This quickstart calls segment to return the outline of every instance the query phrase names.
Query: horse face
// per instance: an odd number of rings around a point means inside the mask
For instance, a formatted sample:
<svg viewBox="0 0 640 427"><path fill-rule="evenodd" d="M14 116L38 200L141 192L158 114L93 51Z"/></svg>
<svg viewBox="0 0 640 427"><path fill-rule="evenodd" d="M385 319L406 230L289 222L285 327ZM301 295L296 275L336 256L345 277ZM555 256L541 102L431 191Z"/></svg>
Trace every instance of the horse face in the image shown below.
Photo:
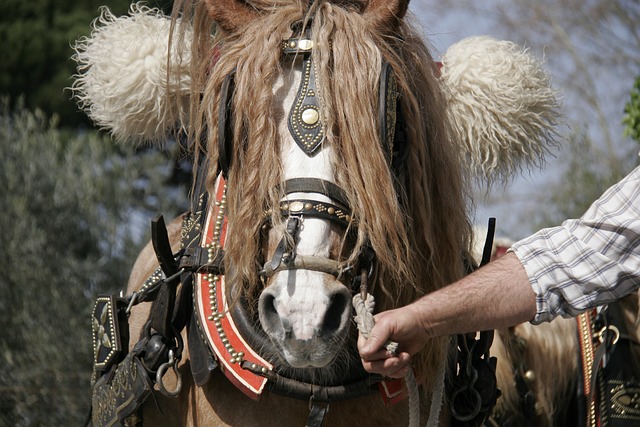
<svg viewBox="0 0 640 427"><path fill-rule="evenodd" d="M263 250L267 264L273 266L274 271L269 277L259 300L259 317L264 330L281 354L291 366L298 368L313 367L324 367L332 362L343 345L348 334L351 311L351 294L349 288L336 276L341 276L337 271L343 267L339 262L343 248L344 224L340 225L331 220L297 213L303 205L328 204L336 203L331 197L302 189L286 195L281 204L285 225L277 226L269 231ZM312 156L307 155L294 141L290 134L286 120L300 83L301 75L298 62L276 85L274 93L285 108L273 108L284 113L279 122L279 133L282 138L281 153L284 180L308 178L334 183L333 150L329 147L323 147Z"/></svg>
<svg viewBox="0 0 640 427"><path fill-rule="evenodd" d="M393 194L393 183L390 175L380 178L361 172L363 162L373 170L388 172L384 153L376 146L366 146L379 137L375 117L380 113L372 101L378 94L378 82L371 71L380 66L382 58L373 41L353 46L361 54L342 57L357 61L351 64L366 71L356 79L352 79L352 67L342 61L334 62L333 44L338 34L339 45L352 46L346 39L358 41L361 34L339 31L331 35L329 29L340 25L355 28L344 20L357 19L361 28L377 28L381 34L396 34L397 27L406 11L408 1L358 0L327 2L274 2L259 2L232 0L207 0L205 4L209 14L230 41L228 52L244 54L239 62L222 60L226 74L235 66L239 79L233 104L245 122L235 120L235 149L245 146L249 161L233 170L238 172L251 163L250 186L233 183L236 200L250 200L254 194L243 194L238 188L260 188L254 203L295 205L302 199L302 204L335 203L332 196L299 188L297 194L286 194L281 200L271 191L255 185L254 171L260 167L262 130L266 132L269 160L279 154L279 165L272 164L266 180L279 186L294 178L315 179L332 185L348 180L349 197L358 203L359 216L371 218L373 208L397 218L398 209L394 197L382 200L380 194ZM323 367L331 364L347 338L350 313L350 289L340 280L345 266L341 265L341 246L347 224L336 225L333 220L284 209L285 225L280 225L279 212L271 214L278 217L263 246L262 255L272 269L263 275L266 285L259 299L258 312L263 329L283 357L292 367ZM378 243L391 240L392 252L398 255L408 240L402 227L391 226L393 239L387 239L386 227L367 227L367 237L374 231ZM278 31L262 36L266 47L278 46L277 58L269 49L265 55L251 54L245 57L253 35L273 26ZM227 247L228 258L248 268L250 260L239 243L240 238ZM264 82L271 82L277 67L283 75L271 88L274 96L267 96L263 86L246 77L265 75ZM379 181L382 191L372 198L363 183ZM238 273L245 280L250 300L255 296L251 274ZM326 134L315 126L317 120L322 121L323 107L327 116ZM340 203L334 210L342 210L343 219L351 214L348 204ZM240 224L249 224L246 204L240 218L232 219ZM274 99L268 121L263 116L269 99ZM345 98L356 98L349 109L341 110ZM238 233L248 238L256 236L248 234L256 228L247 227ZM284 231L291 223L290 216L300 222L290 231ZM311 78L317 67L323 83ZM246 142L237 136L244 131L248 132ZM340 180L336 179L335 164L339 164ZM366 156L356 152L360 146L367 151ZM299 24L313 14L306 27ZM280 13L273 12L276 4L283 7ZM308 31L320 30L310 40ZM305 46L288 37L300 37ZM332 150L332 146L340 152L339 159ZM333 24L319 25L325 19ZM309 57L318 62L310 66ZM361 235L357 247L363 246ZM334 264L323 262L317 260L331 260ZM330 209L323 204L324 213ZM327 144L320 143L326 137Z"/></svg>
<svg viewBox="0 0 640 427"><path fill-rule="evenodd" d="M259 301L259 316L264 330L289 364L295 368L316 367L323 367L331 363L343 345L349 330L351 307L351 294L349 289L333 275L323 272L300 268L299 269L283 270L274 274L261 294ZM295 248L296 257L312 256L334 260L339 251L338 246L342 233L326 220L308 218L302 220L297 244ZM270 255L276 250L275 243L282 239L282 233L276 230L271 230L269 239Z"/></svg>

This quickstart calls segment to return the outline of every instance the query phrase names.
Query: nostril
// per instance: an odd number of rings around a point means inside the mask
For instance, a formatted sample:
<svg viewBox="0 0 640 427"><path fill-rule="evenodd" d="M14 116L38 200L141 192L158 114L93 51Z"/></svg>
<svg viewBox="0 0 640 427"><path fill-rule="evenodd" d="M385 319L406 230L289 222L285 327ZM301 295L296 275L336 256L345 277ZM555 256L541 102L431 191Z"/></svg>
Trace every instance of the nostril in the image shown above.
<svg viewBox="0 0 640 427"><path fill-rule="evenodd" d="M343 293L334 293L331 297L329 306L325 314L322 326L323 333L329 334L333 334L340 330L343 327L344 321L349 304L347 296Z"/></svg>
<svg viewBox="0 0 640 427"><path fill-rule="evenodd" d="M275 296L274 296L270 294L266 294L261 298L260 305L262 310L266 312L278 313L277 312L277 310L275 306Z"/></svg>
<svg viewBox="0 0 640 427"><path fill-rule="evenodd" d="M275 301L275 296L264 291L259 300L259 317L262 324L264 330L268 332L270 331L274 331L281 323L276 306Z"/></svg>

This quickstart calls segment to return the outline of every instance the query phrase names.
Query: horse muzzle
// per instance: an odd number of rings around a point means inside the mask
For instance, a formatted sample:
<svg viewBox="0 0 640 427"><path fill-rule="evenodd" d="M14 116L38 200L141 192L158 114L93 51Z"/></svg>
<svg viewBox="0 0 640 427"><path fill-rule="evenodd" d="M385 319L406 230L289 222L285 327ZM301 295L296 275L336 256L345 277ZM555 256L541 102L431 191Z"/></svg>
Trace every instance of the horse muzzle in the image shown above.
<svg viewBox="0 0 640 427"><path fill-rule="evenodd" d="M263 329L291 366L296 367L322 367L328 365L335 357L348 335L351 313L351 291L332 275L316 271L302 270L287 270L280 272L273 277L272 284L265 289L260 296L258 310Z"/></svg>

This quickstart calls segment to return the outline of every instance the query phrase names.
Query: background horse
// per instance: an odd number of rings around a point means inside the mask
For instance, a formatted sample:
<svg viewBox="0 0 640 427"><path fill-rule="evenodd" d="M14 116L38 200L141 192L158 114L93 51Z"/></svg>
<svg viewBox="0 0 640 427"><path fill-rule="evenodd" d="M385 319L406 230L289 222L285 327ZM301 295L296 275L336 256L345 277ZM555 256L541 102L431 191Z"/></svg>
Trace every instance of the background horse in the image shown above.
<svg viewBox="0 0 640 427"><path fill-rule="evenodd" d="M552 322L533 326L529 322L510 328L496 331L490 353L497 358L496 376L501 394L492 413L491 420L494 425L531 425L539 426L572 425L576 416L575 409L576 386L578 377L578 357L576 320L559 318ZM511 238L496 236L493 241L490 260L494 261L504 255L514 242ZM479 264L483 254L484 238L488 229L481 227L474 227L474 244L472 252L475 260Z"/></svg>
<svg viewBox="0 0 640 427"><path fill-rule="evenodd" d="M584 399L583 380L584 374L580 359L583 351L579 343L579 318L564 318L558 317L551 322L537 325L525 323L506 329L496 331L490 353L498 359L496 374L501 395L490 418L492 425L578 426L587 424L585 403L579 400ZM634 293L615 303L622 316L615 325L623 332L620 336L631 352L625 354L629 372L635 372L636 376L640 374L636 360L640 360L640 331L638 293ZM501 237L494 240L491 261L505 254L515 241ZM475 228L474 258L479 262L485 229ZM632 405L633 399L627 400L624 396L616 403L622 411L625 405ZM598 329L589 332L597 344ZM614 406L613 401L605 405ZM633 409L629 406L629 411L633 414ZM590 315L585 312L582 317Z"/></svg>

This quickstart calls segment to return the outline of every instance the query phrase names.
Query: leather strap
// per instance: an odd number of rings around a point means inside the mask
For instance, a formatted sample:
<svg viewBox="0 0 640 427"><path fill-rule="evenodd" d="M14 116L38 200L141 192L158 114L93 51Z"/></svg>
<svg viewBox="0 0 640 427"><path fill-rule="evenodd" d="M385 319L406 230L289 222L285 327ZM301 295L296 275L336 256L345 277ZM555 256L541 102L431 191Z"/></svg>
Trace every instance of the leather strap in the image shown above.
<svg viewBox="0 0 640 427"><path fill-rule="evenodd" d="M175 334L172 325L173 310L174 310L176 298L176 290L177 284L175 281L172 283L163 282L153 303L150 314L150 320L152 328L169 339L173 338Z"/></svg>
<svg viewBox="0 0 640 427"><path fill-rule="evenodd" d="M323 403L312 401L310 403L310 413L307 420L306 427L321 427L325 416L329 410L329 403Z"/></svg>
<svg viewBox="0 0 640 427"><path fill-rule="evenodd" d="M352 217L346 210L334 204L312 200L304 199L296 199L282 202L280 207L283 217L312 217L330 220L336 222L345 228L353 221Z"/></svg>
<svg viewBox="0 0 640 427"><path fill-rule="evenodd" d="M177 264L173 256L165 224L162 215L158 215L152 222L151 235L152 244L161 268L167 278L161 285L152 306L150 316L152 328L164 336L170 339L174 337L172 325L172 320L176 297L176 289L178 282L178 277L171 279L177 272Z"/></svg>
<svg viewBox="0 0 640 427"><path fill-rule="evenodd" d="M224 254L223 250L217 251L212 262L209 261L209 252L207 248L193 246L185 249L178 267L193 271L203 272L215 274L224 274L224 261L223 263Z"/></svg>
<svg viewBox="0 0 640 427"><path fill-rule="evenodd" d="M385 61L381 67L381 71L379 87L379 137L381 144L389 165L392 164L397 113L397 100L399 96L397 89L397 83L392 69L389 63Z"/></svg>
<svg viewBox="0 0 640 427"><path fill-rule="evenodd" d="M226 76L221 87L220 100L218 112L218 166L222 175L226 178L232 162L233 138L233 127L231 122L232 112L232 104L235 85L235 70L234 70Z"/></svg>
<svg viewBox="0 0 640 427"><path fill-rule="evenodd" d="M496 218L490 217L488 223L487 235L486 237L485 244L483 248L483 253L482 258L480 264L481 267L489 263L491 260L496 224Z"/></svg>
<svg viewBox="0 0 640 427"><path fill-rule="evenodd" d="M294 240L300 223L300 219L296 217L292 217L288 219L286 229L286 235L282 237L275 250L271 261L269 264L270 270L276 270L284 260L285 263L291 261L295 258L295 254L293 253L293 247L288 243L289 239ZM288 259L285 259L285 254L289 254Z"/></svg>
<svg viewBox="0 0 640 427"><path fill-rule="evenodd" d="M283 41L282 44L282 53L289 55L293 55L307 53L311 51L313 47L313 42L310 38L306 37L294 37Z"/></svg>
<svg viewBox="0 0 640 427"><path fill-rule="evenodd" d="M196 316L191 316L187 329L191 371L194 381L197 386L202 386L207 383L213 371L217 368L218 364L214 359L204 342L197 324Z"/></svg>
<svg viewBox="0 0 640 427"><path fill-rule="evenodd" d="M593 371L594 359L595 352L593 342L593 332L591 318L592 312L586 312L577 316L576 320L578 324L578 333L580 354L580 358L582 369L583 388L587 403L586 424L587 427L595 427L597 424L597 417L595 400L591 398L595 391L592 387L592 380L591 376Z"/></svg>
<svg viewBox="0 0 640 427"><path fill-rule="evenodd" d="M409 152L405 121L400 99L401 95L392 69L389 63L384 62L381 67L381 71L379 87L379 105L378 109L379 121L379 138L388 163L395 178L396 191L401 203L406 204L406 196L405 189L407 185L407 161Z"/></svg>
<svg viewBox="0 0 640 427"><path fill-rule="evenodd" d="M151 393L152 385L144 366L137 353L131 351L122 362L115 366L110 374L104 375L93 385L92 406L92 426L97 427L120 425L136 425L141 421L136 413Z"/></svg>
<svg viewBox="0 0 640 427"><path fill-rule="evenodd" d="M174 257L169 240L165 223L162 215L158 215L151 221L151 239L154 250L160 266L166 277L169 277L173 275L177 272L177 264Z"/></svg>
<svg viewBox="0 0 640 427"><path fill-rule="evenodd" d="M285 396L303 400L317 399L321 401L340 401L354 398L367 396L378 393L377 384L384 379L377 375L370 375L366 376L362 379L349 383L333 386L322 386L291 379L285 377L271 370L262 370L260 366L245 361L241 364L242 368L248 370L269 380L267 387L271 392Z"/></svg>
<svg viewBox="0 0 640 427"><path fill-rule="evenodd" d="M332 182L326 180L315 178L295 178L284 181L284 190L285 194L300 193L315 193L324 195L345 208L349 206L345 192L338 186Z"/></svg>

